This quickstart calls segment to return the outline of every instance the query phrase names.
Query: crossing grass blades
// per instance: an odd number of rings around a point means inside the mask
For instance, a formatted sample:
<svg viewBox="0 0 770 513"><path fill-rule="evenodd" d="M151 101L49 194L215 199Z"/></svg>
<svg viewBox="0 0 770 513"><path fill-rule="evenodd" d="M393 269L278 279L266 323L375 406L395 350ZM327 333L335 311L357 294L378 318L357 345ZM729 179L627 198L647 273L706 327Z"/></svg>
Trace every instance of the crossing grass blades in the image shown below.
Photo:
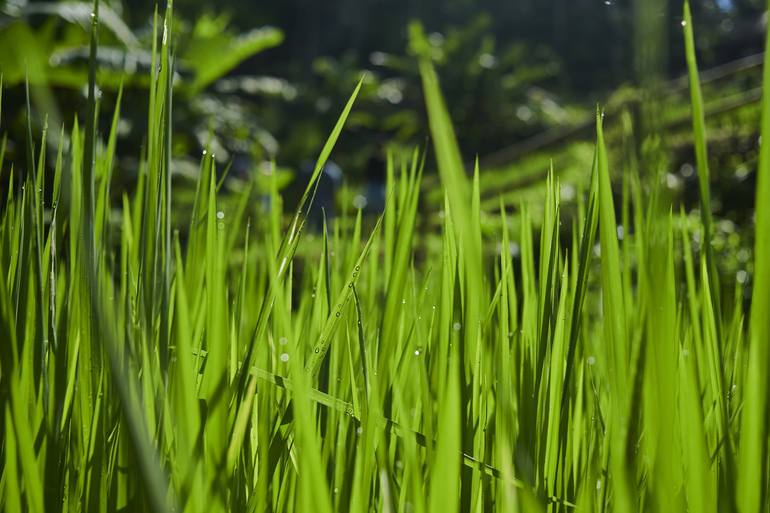
<svg viewBox="0 0 770 513"><path fill-rule="evenodd" d="M577 215L563 223L557 175L549 175L543 218L536 220L524 204L516 224L501 206L501 231L483 234L477 173L467 176L432 64L419 50L419 28L412 33L423 84L435 160L445 197L440 246L423 244L419 208L425 154L391 155L387 165L387 205L378 220L365 220L360 212L312 237L303 229L321 171L343 129L361 84L352 93L318 158L314 172L297 206L285 216L275 178L270 179L269 202L255 202L253 186L228 203L220 193L215 159L207 152L201 158L193 208L184 227L176 226L172 185L173 63L171 8L157 22L144 149L132 193L116 199L111 189L120 113L116 108L109 127L97 127L97 2L93 19L87 107L80 122L61 128L55 159L46 152L48 127L34 130L29 107L27 151L22 162L5 162L5 138L0 153L3 177L10 185L0 208L0 506L6 511L304 512L605 511L760 512L768 509L768 376L770 372L770 114L770 65L766 64L756 199L756 239L750 309L740 301L742 284L718 280L712 251L707 142L690 14L686 4L684 27L702 216L695 228L671 206L649 170L614 163L605 147L602 113L597 114L595 155L589 190L581 197ZM613 181L623 184L621 195L613 194ZM483 251L492 240L502 251ZM693 246L695 231L704 245Z"/></svg>

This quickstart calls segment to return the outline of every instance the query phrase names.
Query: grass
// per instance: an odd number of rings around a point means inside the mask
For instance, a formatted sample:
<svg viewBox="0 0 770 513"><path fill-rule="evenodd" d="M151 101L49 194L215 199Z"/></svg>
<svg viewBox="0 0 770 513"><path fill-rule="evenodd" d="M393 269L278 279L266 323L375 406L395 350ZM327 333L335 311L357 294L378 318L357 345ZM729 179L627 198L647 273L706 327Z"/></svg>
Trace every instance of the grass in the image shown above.
<svg viewBox="0 0 770 513"><path fill-rule="evenodd" d="M768 368L770 329L770 148L762 143L757 173L756 244L750 309L740 301L742 284L719 282L713 263L706 140L691 19L685 5L685 27L702 215L694 227L647 175L629 162L617 167L607 152L601 111L597 113L593 167L584 171L585 195L579 194L576 216L565 217L560 207L560 185L552 173L537 205L522 204L515 231L502 199L493 236L483 229L479 169L468 178L431 61L419 53L420 31L413 29L444 205L440 247L422 244L420 205L426 154L389 155L386 209L375 222L351 212L316 236L304 228L321 172L355 104L356 87L320 153L315 170L293 214L284 216L275 173L271 174L266 201L259 201L252 182L235 198L223 197L213 156L203 153L190 215L174 211L172 148L173 55L169 8L156 22L162 34L154 55L146 141L134 194L117 197L111 189L119 112L100 138L95 59L91 60L86 120L62 130L55 162L47 162L46 128L36 131L30 111L24 162L0 162L9 187L0 212L0 462L0 506L7 511L399 511L421 513L465 511L765 511L768 507ZM761 139L770 141L770 62L765 63ZM95 53L98 16L93 17L91 53ZM498 252L485 251L490 241L500 243ZM622 176L622 193L611 187Z"/></svg>

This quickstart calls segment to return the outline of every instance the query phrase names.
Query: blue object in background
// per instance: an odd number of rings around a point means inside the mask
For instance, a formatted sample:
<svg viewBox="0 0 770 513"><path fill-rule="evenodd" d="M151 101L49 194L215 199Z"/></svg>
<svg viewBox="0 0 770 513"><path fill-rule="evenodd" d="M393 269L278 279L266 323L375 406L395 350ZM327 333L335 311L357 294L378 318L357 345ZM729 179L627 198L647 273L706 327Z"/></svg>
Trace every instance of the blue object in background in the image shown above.
<svg viewBox="0 0 770 513"><path fill-rule="evenodd" d="M330 160L323 167L315 195L315 198L308 214L308 225L320 231L323 227L323 216L325 211L327 222L336 216L335 200L336 194L342 185L343 177L343 172L339 165ZM313 173L315 163L311 161L305 161L302 165L300 169L301 178L300 183L308 183Z"/></svg>

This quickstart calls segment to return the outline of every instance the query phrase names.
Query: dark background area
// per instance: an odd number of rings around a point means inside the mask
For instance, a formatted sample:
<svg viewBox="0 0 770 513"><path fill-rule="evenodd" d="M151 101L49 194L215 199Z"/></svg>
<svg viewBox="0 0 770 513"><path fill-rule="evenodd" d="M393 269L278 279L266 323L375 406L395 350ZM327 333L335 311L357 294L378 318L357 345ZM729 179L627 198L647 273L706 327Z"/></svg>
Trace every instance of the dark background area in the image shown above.
<svg viewBox="0 0 770 513"><path fill-rule="evenodd" d="M262 27L274 27L283 40L243 59L223 77L179 98L177 153L195 155L205 146L213 146L222 162L233 161L245 170L272 157L281 165L295 170L315 155L356 82L365 74L364 88L336 154L347 178L361 178L379 166L386 143L407 146L425 143L426 127L417 64L409 53L408 24L417 19L424 25L463 152L484 156L548 130L576 124L599 103L604 105L620 86L639 84L651 73L644 56L654 52L656 73L667 79L682 75L684 68L680 1L656 0L362 0L257 2L243 0L203 1L176 2L175 38L179 51L178 71L184 80L197 59L194 51L211 46L211 38L221 34L237 36ZM762 0L694 0L692 4L701 70L762 51L764 25ZM40 14L40 7L58 3L6 0L0 16L0 33L22 22L29 26L35 39L48 38L48 52L85 48L87 29L68 15ZM125 49L110 32L102 34L102 40L127 53L150 50L154 1L105 2L135 35L139 47ZM82 88L64 87L49 79L64 120L71 120L82 100ZM22 86L6 79L7 105L21 120ZM142 112L142 94L127 95L126 117ZM142 119L135 119L124 136L140 144ZM139 72L112 66L117 76L136 76ZM126 88L141 93L142 88L131 82ZM18 46L18 41L10 38L5 46ZM58 6L89 3L67 2Z"/></svg>
<svg viewBox="0 0 770 513"><path fill-rule="evenodd" d="M429 146L422 87L410 38L410 24L421 23L463 154L469 162L478 154L482 163L481 195L492 218L502 200L513 215L523 202L540 202L549 162L553 162L558 178L571 188L570 201L584 185L591 163L595 106L607 107L607 134L618 187L629 154L638 159L641 175L661 177L677 203L696 220L698 201L687 81L680 80L686 69L682 31L682 3L678 0L340 0L336 1L286 0L277 2L189 0L176 2L173 31L175 62L173 162L176 205L190 204L201 151L214 152L220 173L229 167L230 177L260 181L275 161L288 206L296 203L313 162L356 84L363 78L363 86L332 156L337 179L325 178L318 203L331 212L335 205L350 209L365 199L371 214L382 211L385 151ZM731 274L746 267L753 244L753 193L758 145L760 64L766 23L763 0L691 0L707 115L716 246L722 273ZM10 165L17 171L25 167L26 110L25 77L30 79L33 133L40 134L47 114L49 162L55 161L60 126L69 129L85 110L91 2L0 1L0 72L3 76L2 127L8 138L0 181L0 195L10 186ZM135 185L147 131L148 84L156 3L150 0L102 1L98 84L101 90L99 123L103 137L110 125L119 86L123 84L113 195L117 198ZM443 204L429 151L422 207L430 221ZM621 125L624 114L632 119L633 141ZM245 180L226 180L224 192ZM345 196L340 189L342 182L352 186Z"/></svg>
<svg viewBox="0 0 770 513"><path fill-rule="evenodd" d="M681 2L614 0L367 0L254 2L232 0L217 2L216 11L231 14L231 23L243 31L254 26L273 25L285 33L285 43L244 62L236 73L270 75L286 79L298 89L298 96L276 115L265 112L270 128L283 145L282 160L296 164L298 155L307 155L331 126L342 102L364 69L375 83L395 86L397 92L391 94L382 87L364 98L364 114L354 120L354 135L343 142L341 154L352 155L361 148L362 157L350 164L360 169L364 155L372 153L385 141L419 142L426 132L415 63L407 59L409 21L420 20L438 49L437 64L450 110L459 131L460 144L466 152L484 155L548 129L572 123L578 113L606 100L619 85L640 82L639 59L640 47L645 44L646 23L661 24L663 37L651 43L663 54L663 75L674 78L684 73L685 64L681 30ZM695 0L692 4L701 70L762 51L763 42L763 2L755 0ZM185 17L194 18L213 11L210 2L186 2L178 7ZM658 20L643 20L644 3ZM147 18L150 7L146 5L134 23Z"/></svg>

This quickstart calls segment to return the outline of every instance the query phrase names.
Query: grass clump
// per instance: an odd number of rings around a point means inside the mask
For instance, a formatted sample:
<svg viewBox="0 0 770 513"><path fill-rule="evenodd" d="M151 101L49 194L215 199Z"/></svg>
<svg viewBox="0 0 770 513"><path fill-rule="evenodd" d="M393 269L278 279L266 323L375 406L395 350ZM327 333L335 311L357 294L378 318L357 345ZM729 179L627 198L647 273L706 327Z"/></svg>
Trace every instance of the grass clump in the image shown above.
<svg viewBox="0 0 770 513"><path fill-rule="evenodd" d="M440 248L421 244L419 207L425 155L389 156L387 208L373 224L358 213L324 229L312 250L303 250L306 220L321 172L356 100L356 88L321 151L313 175L292 215L284 219L274 172L265 202L256 202L252 183L233 202L222 199L214 157L203 153L187 226L174 226L172 184L173 66L170 5L160 25L163 43L154 48L146 144L134 193L114 201L111 189L119 111L103 141L98 137L95 60L97 15L93 17L90 78L85 123L63 130L53 166L46 162L46 134L28 130L26 161L2 166L11 183L0 213L0 426L2 430L0 504L8 511L484 511L760 511L768 509L767 392L770 296L770 149L763 143L758 168L754 277L750 310L720 290L742 286L717 280L710 245L709 175L691 20L685 5L685 26L702 209L700 249L693 247L693 228L635 168L622 169L624 195L614 195L601 113L597 114L595 152L589 188L571 222L571 240L564 244L558 179L550 173L539 230L525 204L515 233L501 204L498 253L484 252L478 167L469 181L430 59L419 56L420 29L413 29L444 202ZM766 63L761 140L770 140L770 67Z"/></svg>

